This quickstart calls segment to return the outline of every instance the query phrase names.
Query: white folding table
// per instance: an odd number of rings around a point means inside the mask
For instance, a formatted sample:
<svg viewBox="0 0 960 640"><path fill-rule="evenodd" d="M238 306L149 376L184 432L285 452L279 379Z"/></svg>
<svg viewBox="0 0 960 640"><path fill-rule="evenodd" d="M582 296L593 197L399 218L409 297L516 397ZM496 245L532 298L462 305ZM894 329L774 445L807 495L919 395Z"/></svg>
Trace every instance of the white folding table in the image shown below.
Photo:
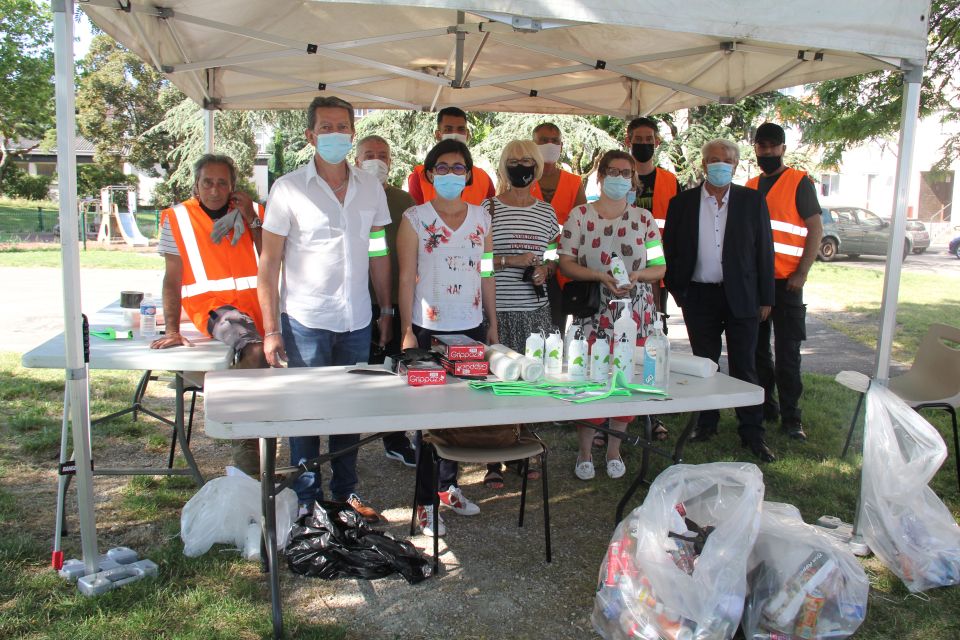
<svg viewBox="0 0 960 640"><path fill-rule="evenodd" d="M662 415L754 405L763 402L763 388L720 374L705 379L672 374L667 399L636 395L577 404L545 397L502 397L470 389L464 380L448 377L448 385L410 388L401 377L349 374L344 367L236 370L211 373L206 377L204 429L209 436L229 439L260 438L264 567L270 576L274 637L283 637L275 522L275 467L276 439L280 437L400 431L422 429L578 420L633 415ZM643 444L646 453L651 449L680 463L683 444L695 425L695 419L689 421L672 455L658 450L648 441ZM640 473L621 502L618 513L643 481L647 465L646 456ZM360 444L375 439L378 435L362 439Z"/></svg>

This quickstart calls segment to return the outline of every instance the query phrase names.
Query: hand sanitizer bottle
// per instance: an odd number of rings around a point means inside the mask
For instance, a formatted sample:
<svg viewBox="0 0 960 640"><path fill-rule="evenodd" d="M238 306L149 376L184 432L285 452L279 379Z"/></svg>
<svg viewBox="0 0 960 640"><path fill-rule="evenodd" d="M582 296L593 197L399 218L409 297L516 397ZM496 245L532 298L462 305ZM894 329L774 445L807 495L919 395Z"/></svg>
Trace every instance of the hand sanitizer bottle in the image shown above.
<svg viewBox="0 0 960 640"><path fill-rule="evenodd" d="M644 346L644 364L643 368L644 374L643 383L666 391L669 383L669 371L670 349L669 340L662 330L662 314L657 313L653 325L652 333L647 336Z"/></svg>
<svg viewBox="0 0 960 640"><path fill-rule="evenodd" d="M527 339L525 345L524 355L538 361L542 364L544 360L545 340L542 331L531 333Z"/></svg>
<svg viewBox="0 0 960 640"><path fill-rule="evenodd" d="M545 338L544 355L544 368L546 376L559 376L562 372L562 358L563 340L558 327L553 327L550 334Z"/></svg>
<svg viewBox="0 0 960 640"><path fill-rule="evenodd" d="M589 346L583 334L582 325L578 323L567 350L567 373L570 380L581 381L586 380L589 360Z"/></svg>
<svg viewBox="0 0 960 640"><path fill-rule="evenodd" d="M609 374L610 354L610 343L604 330L600 327L597 331L596 339L591 348L591 355L590 380L597 382L606 383Z"/></svg>

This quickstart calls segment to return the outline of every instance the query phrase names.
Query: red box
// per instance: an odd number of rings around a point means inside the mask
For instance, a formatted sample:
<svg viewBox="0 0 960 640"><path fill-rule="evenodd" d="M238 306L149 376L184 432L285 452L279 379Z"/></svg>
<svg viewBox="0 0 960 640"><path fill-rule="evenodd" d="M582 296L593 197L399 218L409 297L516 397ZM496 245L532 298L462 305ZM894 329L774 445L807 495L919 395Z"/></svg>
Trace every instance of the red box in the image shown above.
<svg viewBox="0 0 960 640"><path fill-rule="evenodd" d="M434 336L432 339L432 349L437 352L441 353L445 358L451 361L475 360L483 360L485 345L470 338L462 334L451 334L447 335Z"/></svg>
<svg viewBox="0 0 960 640"><path fill-rule="evenodd" d="M446 370L441 366L435 363L429 362L418 362L410 365L405 365L401 364L398 370L399 374L406 376L407 384L411 386L422 386L443 385L446 381Z"/></svg>
<svg viewBox="0 0 960 640"><path fill-rule="evenodd" d="M489 363L484 360L476 360L452 361L445 358L441 358L440 363L446 370L449 373L456 376L481 378L489 375Z"/></svg>

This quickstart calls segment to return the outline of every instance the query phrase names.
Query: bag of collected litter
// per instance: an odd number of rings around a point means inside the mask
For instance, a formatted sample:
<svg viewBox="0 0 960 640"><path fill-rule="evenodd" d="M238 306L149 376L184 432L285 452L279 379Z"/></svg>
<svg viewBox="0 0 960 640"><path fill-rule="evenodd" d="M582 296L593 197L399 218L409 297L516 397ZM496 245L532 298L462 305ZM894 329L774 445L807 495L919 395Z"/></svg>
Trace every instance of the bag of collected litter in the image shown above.
<svg viewBox="0 0 960 640"><path fill-rule="evenodd" d="M871 549L891 571L901 578L911 592L960 583L960 529L948 509L927 485L946 458L946 446L939 432L891 391L880 385L874 384L868 389L862 472L860 531Z"/></svg>
<svg viewBox="0 0 960 640"><path fill-rule="evenodd" d="M378 579L396 572L400 573L411 585L420 582L431 575L430 564L409 541L396 539L384 532L371 529L351 506L345 503L317 501L314 505L313 515L303 516L293 528L290 542L285 552L289 568L295 573L327 579L346 578Z"/></svg>
<svg viewBox="0 0 960 640"><path fill-rule="evenodd" d="M867 606L869 583L863 568L851 552L828 535L805 523L795 506L781 503L763 502L760 529L749 560L748 586L749 590L743 618L743 627L746 640L805 640L813 638L846 638L853 634L864 620Z"/></svg>
<svg viewBox="0 0 960 640"><path fill-rule="evenodd" d="M261 484L233 467L227 467L227 475L210 480L187 502L182 511L181 520L181 537L184 543L184 554L190 558L204 554L215 543L231 544L241 550L244 557L249 560L260 559L261 521ZM296 494L291 489L285 489L276 496L277 549L282 550L286 544L291 527L296 518L298 507Z"/></svg>
<svg viewBox="0 0 960 640"><path fill-rule="evenodd" d="M746 463L714 463L701 465L673 465L654 479L644 502L617 526L601 567L592 620L595 629L606 639L627 638L682 640L729 640L740 623L746 592L747 561L759 527L760 507L764 492L762 474L755 465Z"/></svg>

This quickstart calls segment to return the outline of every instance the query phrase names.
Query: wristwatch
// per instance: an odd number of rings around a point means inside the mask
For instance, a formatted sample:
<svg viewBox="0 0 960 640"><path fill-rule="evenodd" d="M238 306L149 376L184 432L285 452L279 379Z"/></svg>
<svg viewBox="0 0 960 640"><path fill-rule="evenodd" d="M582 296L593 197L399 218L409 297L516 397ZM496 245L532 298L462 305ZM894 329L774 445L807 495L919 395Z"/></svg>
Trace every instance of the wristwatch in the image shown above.
<svg viewBox="0 0 960 640"><path fill-rule="evenodd" d="M381 307L379 312L381 317L384 316L392 316L396 315L396 311L394 307Z"/></svg>
<svg viewBox="0 0 960 640"><path fill-rule="evenodd" d="M258 229L262 228L263 224L262 220L257 216L255 216L252 221L249 222L248 225L250 229Z"/></svg>

